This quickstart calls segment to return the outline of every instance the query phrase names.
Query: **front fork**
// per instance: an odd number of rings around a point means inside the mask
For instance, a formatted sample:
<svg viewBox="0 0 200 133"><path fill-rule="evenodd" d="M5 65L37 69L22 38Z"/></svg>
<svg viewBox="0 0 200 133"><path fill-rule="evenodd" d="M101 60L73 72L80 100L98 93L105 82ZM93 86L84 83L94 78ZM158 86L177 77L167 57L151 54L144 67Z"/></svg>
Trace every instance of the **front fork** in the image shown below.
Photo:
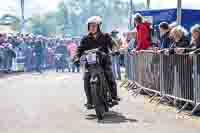
<svg viewBox="0 0 200 133"><path fill-rule="evenodd" d="M112 106L112 101L111 94L108 88L104 82L107 82L100 78L99 76L101 75L96 74L98 75L91 75L90 81L90 85L93 86L94 86L98 87L98 91L97 89L99 96L100 98L101 96L101 100L108 106ZM92 90L92 87L91 88Z"/></svg>

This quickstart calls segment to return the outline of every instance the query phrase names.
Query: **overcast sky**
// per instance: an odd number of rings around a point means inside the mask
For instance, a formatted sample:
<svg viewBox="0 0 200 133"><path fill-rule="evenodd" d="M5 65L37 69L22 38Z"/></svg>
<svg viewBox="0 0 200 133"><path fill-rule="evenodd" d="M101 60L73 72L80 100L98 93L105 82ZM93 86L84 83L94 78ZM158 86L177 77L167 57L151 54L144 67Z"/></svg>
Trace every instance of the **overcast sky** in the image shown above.
<svg viewBox="0 0 200 133"><path fill-rule="evenodd" d="M35 13L42 13L48 11L55 10L59 2L63 0L25 0L25 4L26 16L29 16ZM7 13L11 13L17 15L15 14L19 15L20 13L20 0L0 0L0 1L4 1L2 2L4 3L0 4L0 16L3 14ZM151 7L154 8L175 8L176 6L177 0L151 0ZM196 9L200 9L200 0L182 0L183 2L183 8L189 8ZM135 2L144 2L147 0L132 0ZM130 1L128 0L122 0L125 1Z"/></svg>
<svg viewBox="0 0 200 133"><path fill-rule="evenodd" d="M38 13L43 13L43 12L55 10L59 2L63 0L25 0L25 16L30 16L31 14ZM3 4L0 4L0 16L5 13L9 13L8 12L12 14L19 15L20 13L20 0L0 0L0 1L4 1Z"/></svg>

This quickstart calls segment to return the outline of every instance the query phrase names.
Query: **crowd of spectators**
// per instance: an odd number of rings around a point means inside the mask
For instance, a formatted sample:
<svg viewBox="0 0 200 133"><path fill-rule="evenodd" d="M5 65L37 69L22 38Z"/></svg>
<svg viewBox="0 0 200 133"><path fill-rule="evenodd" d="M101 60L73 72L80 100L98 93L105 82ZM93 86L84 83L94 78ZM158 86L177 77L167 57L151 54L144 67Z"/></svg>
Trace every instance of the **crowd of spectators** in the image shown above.
<svg viewBox="0 0 200 133"><path fill-rule="evenodd" d="M134 30L124 33L123 39L116 36L120 31L113 31L111 34L112 37L118 45L118 49L123 48L128 49L128 54L123 54L119 56L117 55L113 55L113 72L116 79L121 79L121 73L120 64L123 65L122 60L126 68L131 67L132 71L134 66L135 61L129 59L134 59L129 57L134 54L138 54L146 52L148 53L152 53L153 57L149 57L149 62L145 62L145 60L141 61L142 62L148 63L151 68L149 73L141 73L144 75L152 75L150 76L145 76L149 78L154 76L154 80L160 78L160 73L159 66L163 71L163 80L165 88L167 88L170 93L172 93L172 89L174 86L174 80L175 67L177 72L176 78L180 80L177 81L178 86L183 89L181 94L183 98L187 98L191 99L194 97L193 95L193 66L195 65L191 56L187 56L197 53L199 53L200 49L200 25L196 24L192 26L190 31L187 31L183 26L179 25L175 22L171 23L165 22L161 22L157 30L154 30L149 22L145 20L143 16L137 13L134 18L135 26ZM199 66L199 58L197 58L197 70L198 74L200 73ZM139 71L145 71L141 64ZM156 31L157 33L153 35L157 35L156 37L152 35L152 31ZM163 65L160 65L160 58L162 61ZM186 95L185 92L191 93ZM162 59L159 55L161 55ZM186 89L191 88L188 90Z"/></svg>
<svg viewBox="0 0 200 133"><path fill-rule="evenodd" d="M134 50L134 51L147 50L152 49L157 51L154 52L160 52L164 50L168 52L166 52L167 54L170 49L170 53L175 53L179 54L185 52L192 52L190 51L193 50L200 48L200 26L199 24L195 24L191 29L190 34L183 26L176 24L178 23L174 22L170 24L167 22L161 22L159 26L159 33L156 35L160 35L157 38L157 42L152 42L151 28L150 23L143 18L140 14L136 14L135 17L135 29L133 30L128 33L133 35L132 36L131 40L129 44L129 51ZM183 48L186 49L190 49L191 47L191 50L186 50L182 50ZM156 46L158 48L152 48ZM156 45L153 44L156 43Z"/></svg>
<svg viewBox="0 0 200 133"><path fill-rule="evenodd" d="M79 38L51 38L38 35L26 34L27 35L19 34L0 34L0 72L24 71L28 72L31 71L36 71L41 73L44 69L54 68L55 66L55 57L56 53L64 54L65 68L68 68L68 71L73 71L74 73L76 66L74 66L71 60L72 60L74 54L73 51L75 51L80 40ZM76 71L79 71L79 67L78 70Z"/></svg>
<svg viewBox="0 0 200 133"><path fill-rule="evenodd" d="M196 24L192 26L190 31L186 30L183 26L178 24L174 22L173 23L163 22L160 23L157 30L152 29L153 26L145 20L143 16L139 14L135 14L135 27L133 31L128 32L127 37L126 35L128 46L128 52L129 52L128 56L140 54L145 56L147 58L141 58L140 63L140 67L138 71L140 71L140 75L142 78L147 77L146 81L144 81L146 79L139 79L144 82L152 81L152 85L154 80L161 81L158 79L162 78L164 87L168 92L166 93L173 95L172 93L174 92L173 88L178 89L180 88L181 91L177 91L181 98L193 100L194 98L194 79L194 74L196 71L198 76L200 75L199 58L200 56L193 56L200 52L200 25ZM157 31L156 38L158 39L153 40L155 36L151 35L152 31ZM129 59L125 61L130 65L132 60ZM160 68L163 72L163 75L160 75ZM149 64L147 68L144 64ZM151 80L150 80L151 76L155 79ZM160 82L156 82L158 87ZM131 70L135 70L132 67ZM147 71L149 73L143 73ZM146 56L151 55L148 57ZM128 36L131 35L131 37Z"/></svg>

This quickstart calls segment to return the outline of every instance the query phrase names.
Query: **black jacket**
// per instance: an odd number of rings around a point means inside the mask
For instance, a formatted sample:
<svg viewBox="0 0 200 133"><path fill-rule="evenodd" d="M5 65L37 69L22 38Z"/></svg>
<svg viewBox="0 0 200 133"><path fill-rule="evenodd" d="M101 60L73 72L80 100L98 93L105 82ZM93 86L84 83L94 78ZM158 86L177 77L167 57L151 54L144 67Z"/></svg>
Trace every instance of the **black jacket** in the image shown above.
<svg viewBox="0 0 200 133"><path fill-rule="evenodd" d="M178 41L180 42L173 42L171 45L170 50L170 54L174 54L175 53L174 48L189 48L190 44L190 41L188 37L184 36Z"/></svg>
<svg viewBox="0 0 200 133"><path fill-rule="evenodd" d="M196 43L198 44L194 44L192 43L189 47L189 49L186 49L185 52L186 53L190 52L195 51L195 53L200 53L200 40Z"/></svg>
<svg viewBox="0 0 200 133"><path fill-rule="evenodd" d="M171 46L171 48L189 48L190 44L190 40L187 36L183 36L179 41L180 42L173 42Z"/></svg>
<svg viewBox="0 0 200 133"><path fill-rule="evenodd" d="M107 53L108 53L110 48L111 50L114 44L115 45L112 39L109 34L105 34L100 32L99 34L98 32L96 39L90 34L82 38L80 45L77 50L77 55L75 55L79 58L81 57L84 51L93 49L98 48L104 52Z"/></svg>

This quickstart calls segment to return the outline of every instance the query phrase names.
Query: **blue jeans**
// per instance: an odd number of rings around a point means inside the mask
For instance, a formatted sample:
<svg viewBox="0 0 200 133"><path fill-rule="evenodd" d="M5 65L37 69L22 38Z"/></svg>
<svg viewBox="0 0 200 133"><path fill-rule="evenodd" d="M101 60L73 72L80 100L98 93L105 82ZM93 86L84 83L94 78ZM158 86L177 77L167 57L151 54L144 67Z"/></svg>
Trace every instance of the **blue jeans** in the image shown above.
<svg viewBox="0 0 200 133"><path fill-rule="evenodd" d="M80 66L73 63L72 66L72 72L75 72L76 68L78 73L79 71L80 73Z"/></svg>

